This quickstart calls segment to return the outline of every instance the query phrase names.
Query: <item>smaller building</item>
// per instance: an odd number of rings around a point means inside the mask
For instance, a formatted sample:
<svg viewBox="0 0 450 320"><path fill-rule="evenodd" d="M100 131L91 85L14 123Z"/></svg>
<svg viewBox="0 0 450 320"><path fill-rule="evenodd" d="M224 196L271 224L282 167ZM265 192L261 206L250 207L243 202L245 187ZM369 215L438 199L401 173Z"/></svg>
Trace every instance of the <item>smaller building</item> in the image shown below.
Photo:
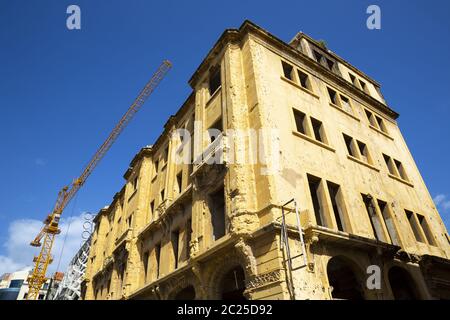
<svg viewBox="0 0 450 320"><path fill-rule="evenodd" d="M11 273L7 273L1 276L0 283L0 300L26 300L29 288L28 283L28 279L30 272L29 270L22 270ZM43 285L40 291L39 295L38 300L45 300L47 292L50 284L50 280L47 280Z"/></svg>

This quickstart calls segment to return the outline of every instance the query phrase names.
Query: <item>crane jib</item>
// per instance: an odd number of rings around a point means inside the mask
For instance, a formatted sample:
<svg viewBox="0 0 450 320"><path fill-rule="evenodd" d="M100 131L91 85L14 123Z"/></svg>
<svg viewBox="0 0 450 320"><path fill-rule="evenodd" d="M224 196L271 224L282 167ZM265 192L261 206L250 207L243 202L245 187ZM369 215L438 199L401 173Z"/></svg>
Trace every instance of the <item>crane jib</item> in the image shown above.
<svg viewBox="0 0 450 320"><path fill-rule="evenodd" d="M164 60L152 77L147 83L127 111L114 128L108 137L91 159L84 169L82 173L69 187L65 187L59 192L53 212L47 217L41 230L34 240L30 244L33 246L41 246L39 255L33 259L34 265L33 271L28 279L29 285L29 289L27 297L28 300L35 300L39 297L39 293L43 284L47 281L46 274L48 266L52 261L51 252L55 237L60 231L58 227L61 214L67 205L78 191L117 138L131 119L145 102L148 97L154 90L170 69L172 65L168 60Z"/></svg>

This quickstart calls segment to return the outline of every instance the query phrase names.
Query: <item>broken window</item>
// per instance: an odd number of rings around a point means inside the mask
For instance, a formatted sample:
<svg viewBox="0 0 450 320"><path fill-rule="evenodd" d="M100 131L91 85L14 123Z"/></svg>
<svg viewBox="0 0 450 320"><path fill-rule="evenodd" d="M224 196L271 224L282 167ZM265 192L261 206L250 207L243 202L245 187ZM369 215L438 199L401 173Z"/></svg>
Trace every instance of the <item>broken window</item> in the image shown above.
<svg viewBox="0 0 450 320"><path fill-rule="evenodd" d="M137 190L138 184L138 177L135 177L132 184L133 186L133 190Z"/></svg>
<svg viewBox="0 0 450 320"><path fill-rule="evenodd" d="M211 97L221 86L221 78L220 67L218 67L210 73L209 84L209 91Z"/></svg>
<svg viewBox="0 0 450 320"><path fill-rule="evenodd" d="M327 183L329 194L331 199L332 207L337 226L338 230L341 231L345 231L345 227L344 212L343 213L344 208L343 203L342 196L340 192L340 186L334 183L327 181Z"/></svg>
<svg viewBox="0 0 450 320"><path fill-rule="evenodd" d="M127 222L128 228L131 228L132 226L132 222L133 214L132 214L127 218Z"/></svg>
<svg viewBox="0 0 450 320"><path fill-rule="evenodd" d="M311 90L311 87L308 75L305 73L299 70L298 69L298 74L301 86L306 89Z"/></svg>
<svg viewBox="0 0 450 320"><path fill-rule="evenodd" d="M222 118L219 118L208 130L209 138L210 136L210 141L211 143L215 141L222 133L223 131Z"/></svg>
<svg viewBox="0 0 450 320"><path fill-rule="evenodd" d="M395 245L400 245L400 243L398 235L393 221L392 214L386 202L381 200L377 200L378 206L382 215L387 231L392 243Z"/></svg>
<svg viewBox="0 0 450 320"><path fill-rule="evenodd" d="M210 195L209 200L209 207L211 216L213 233L213 240L217 240L225 235L225 206L224 189L223 185L219 190Z"/></svg>
<svg viewBox="0 0 450 320"><path fill-rule="evenodd" d="M159 278L160 274L160 257L161 245L159 242L155 247L155 251L156 269L156 278Z"/></svg>
<svg viewBox="0 0 450 320"><path fill-rule="evenodd" d="M148 267L149 253L147 250L145 253L144 251L143 260L144 277L144 281L145 283L147 279Z"/></svg>
<svg viewBox="0 0 450 320"><path fill-rule="evenodd" d="M377 120L378 127L380 130L386 133L387 133L387 129L382 118L378 116L375 116L376 122Z"/></svg>
<svg viewBox="0 0 450 320"><path fill-rule="evenodd" d="M293 66L283 61L282 62L283 74L285 78L290 79L288 80L294 81L293 72Z"/></svg>
<svg viewBox="0 0 450 320"><path fill-rule="evenodd" d="M181 171L177 174L176 179L177 187L176 185L177 191L177 192L179 195L182 191L182 173Z"/></svg>
<svg viewBox="0 0 450 320"><path fill-rule="evenodd" d="M409 222L410 226L417 241L420 242L424 243L426 242L422 235L420 231L420 228L415 216L414 213L408 210L405 210L406 216Z"/></svg>
<svg viewBox="0 0 450 320"><path fill-rule="evenodd" d="M393 162L391 158L392 157L386 156L388 155L383 154L383 157L388 168L389 173L393 175L396 175L396 172L394 168Z"/></svg>
<svg viewBox="0 0 450 320"><path fill-rule="evenodd" d="M326 60L326 65L330 71L333 71L334 67L334 62L331 60L327 58L325 58Z"/></svg>
<svg viewBox="0 0 450 320"><path fill-rule="evenodd" d="M155 160L154 165L155 171L155 175L158 173L159 169L159 160Z"/></svg>
<svg viewBox="0 0 450 320"><path fill-rule="evenodd" d="M357 144L360 152L360 157L361 155L362 160L369 164L372 164L372 161L369 153L368 148L366 144L362 142L357 140Z"/></svg>
<svg viewBox="0 0 450 320"><path fill-rule="evenodd" d="M357 83L356 78L353 74L349 73L349 76L351 81L354 86L358 86L356 85Z"/></svg>
<svg viewBox="0 0 450 320"><path fill-rule="evenodd" d="M169 152L169 146L166 146L164 150L164 155L163 153L164 160L164 164L167 164L168 160Z"/></svg>
<svg viewBox="0 0 450 320"><path fill-rule="evenodd" d="M358 154L355 149L353 138L345 134L343 134L344 139L349 155L354 156L352 157L358 158Z"/></svg>
<svg viewBox="0 0 450 320"><path fill-rule="evenodd" d="M353 113L353 109L352 109L349 98L346 97L342 95L340 95L341 105L342 108L347 112L352 114Z"/></svg>
<svg viewBox="0 0 450 320"><path fill-rule="evenodd" d="M307 134L306 127L306 115L300 111L295 109L293 109L296 126L297 131L303 134Z"/></svg>
<svg viewBox="0 0 450 320"><path fill-rule="evenodd" d="M322 63L323 55L318 52L315 50L313 50L313 54L315 59L318 63Z"/></svg>
<svg viewBox="0 0 450 320"><path fill-rule="evenodd" d="M394 162L396 167L399 174L402 179L407 181L408 179L408 178L405 171L403 166L401 162L397 160L394 159Z"/></svg>
<svg viewBox="0 0 450 320"><path fill-rule="evenodd" d="M420 226L421 226L429 245L437 246L435 241L432 233L427 222L425 217L423 215L417 214L417 216Z"/></svg>
<svg viewBox="0 0 450 320"><path fill-rule="evenodd" d="M315 139L321 142L326 143L325 134L324 134L322 122L316 119L311 117L311 122Z"/></svg>
<svg viewBox="0 0 450 320"><path fill-rule="evenodd" d="M179 237L180 231L178 230L176 230L172 232L171 237L171 241L173 254L174 264L174 269L176 269L178 268L179 246Z"/></svg>
<svg viewBox="0 0 450 320"><path fill-rule="evenodd" d="M372 197L371 196L362 194L363 201L367 211L371 225L373 233L376 239L380 241L386 242L381 222L376 211L375 205Z"/></svg>
<svg viewBox="0 0 450 320"><path fill-rule="evenodd" d="M361 88L365 93L369 94L369 92L367 86L365 82L361 80L359 80L359 83Z"/></svg>
<svg viewBox="0 0 450 320"><path fill-rule="evenodd" d="M323 191L321 187L321 179L314 176L308 174L307 176L313 207L317 225L322 226L326 226L325 217L323 198Z"/></svg>
<svg viewBox="0 0 450 320"><path fill-rule="evenodd" d="M337 95L336 91L328 87L327 88L331 103L335 105L338 105L337 96Z"/></svg>
<svg viewBox="0 0 450 320"><path fill-rule="evenodd" d="M192 236L192 220L190 219L188 219L186 223L185 235L186 239L185 238L186 252L186 259L189 259L190 257L190 244Z"/></svg>
<svg viewBox="0 0 450 320"><path fill-rule="evenodd" d="M377 123L375 118L373 114L373 113L366 109L365 108L365 113L370 124L375 127L377 128Z"/></svg>
<svg viewBox="0 0 450 320"><path fill-rule="evenodd" d="M150 203L150 213L151 221L153 221L155 217L154 216L154 208L155 202L153 199Z"/></svg>

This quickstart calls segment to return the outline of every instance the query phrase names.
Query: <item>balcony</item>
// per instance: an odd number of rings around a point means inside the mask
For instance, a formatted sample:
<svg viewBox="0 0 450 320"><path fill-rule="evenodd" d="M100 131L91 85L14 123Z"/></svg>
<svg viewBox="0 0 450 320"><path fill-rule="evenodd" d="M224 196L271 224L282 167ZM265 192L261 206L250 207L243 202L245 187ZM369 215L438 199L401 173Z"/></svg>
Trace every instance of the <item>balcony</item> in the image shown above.
<svg viewBox="0 0 450 320"><path fill-rule="evenodd" d="M228 138L223 134L219 136L219 137L206 147L206 149L194 160L193 167L193 171L191 175L195 175L199 170L207 165L218 164L225 164L227 159L227 153L229 150L229 145Z"/></svg>
<svg viewBox="0 0 450 320"><path fill-rule="evenodd" d="M117 238L115 242L115 247L114 251L118 249L123 243L129 241L131 238L131 228L129 228L125 230L120 237Z"/></svg>

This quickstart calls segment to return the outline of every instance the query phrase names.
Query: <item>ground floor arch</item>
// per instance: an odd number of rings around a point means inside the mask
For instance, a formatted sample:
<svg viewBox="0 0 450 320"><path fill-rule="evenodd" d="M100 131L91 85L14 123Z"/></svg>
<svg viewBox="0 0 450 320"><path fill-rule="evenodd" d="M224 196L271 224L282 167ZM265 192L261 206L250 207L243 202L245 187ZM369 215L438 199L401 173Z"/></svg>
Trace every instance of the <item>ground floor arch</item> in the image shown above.
<svg viewBox="0 0 450 320"><path fill-rule="evenodd" d="M327 273L329 284L332 289L331 294L333 299L358 300L364 300L364 295L360 280L358 276L358 272L352 262L347 258L340 256L335 256L328 261L327 268Z"/></svg>

